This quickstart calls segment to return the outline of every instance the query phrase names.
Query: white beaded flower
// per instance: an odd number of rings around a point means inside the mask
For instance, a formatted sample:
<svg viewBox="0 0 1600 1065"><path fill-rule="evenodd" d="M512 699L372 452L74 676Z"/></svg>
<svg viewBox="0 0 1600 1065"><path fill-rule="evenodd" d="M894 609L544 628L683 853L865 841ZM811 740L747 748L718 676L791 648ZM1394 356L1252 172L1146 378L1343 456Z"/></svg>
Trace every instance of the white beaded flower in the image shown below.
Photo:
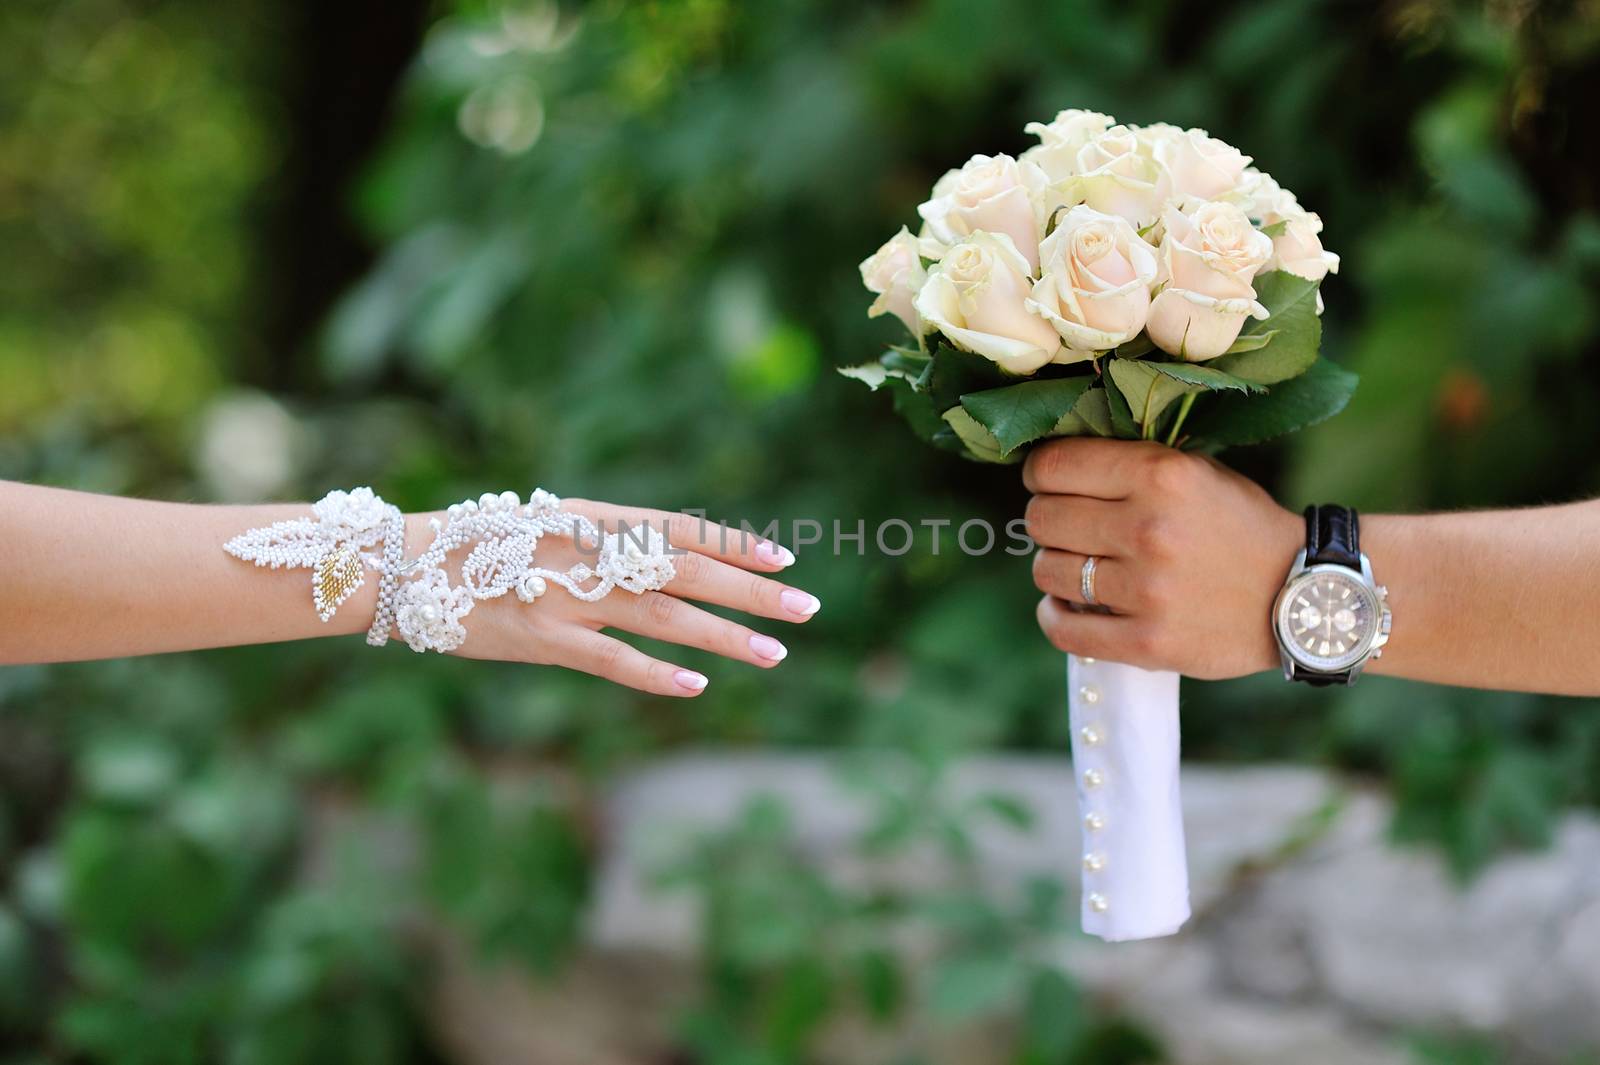
<svg viewBox="0 0 1600 1065"><path fill-rule="evenodd" d="M661 589L676 576L675 566L667 552L667 540L658 529L646 524L607 536L594 569L595 576L635 594Z"/></svg>
<svg viewBox="0 0 1600 1065"><path fill-rule="evenodd" d="M429 650L445 653L460 647L467 635L461 620L473 609L473 597L466 587L451 587L445 573L439 569L431 569L419 578L403 584L397 592L395 606L395 624L400 634L413 651L420 653Z"/></svg>
<svg viewBox="0 0 1600 1065"><path fill-rule="evenodd" d="M333 491L312 506L316 517L286 520L248 531L227 541L223 549L237 558L272 568L311 568L313 602L319 618L326 623L343 603L365 583L365 566L385 572L385 581L391 583L403 549L403 520L398 509L387 504L367 486L349 492ZM381 541L385 544L383 557L364 552Z"/></svg>
<svg viewBox="0 0 1600 1065"><path fill-rule="evenodd" d="M317 518L331 527L346 531L339 539L365 539L359 535L380 528L387 516L388 506L368 487L359 487L348 492L337 490L330 492L313 505Z"/></svg>

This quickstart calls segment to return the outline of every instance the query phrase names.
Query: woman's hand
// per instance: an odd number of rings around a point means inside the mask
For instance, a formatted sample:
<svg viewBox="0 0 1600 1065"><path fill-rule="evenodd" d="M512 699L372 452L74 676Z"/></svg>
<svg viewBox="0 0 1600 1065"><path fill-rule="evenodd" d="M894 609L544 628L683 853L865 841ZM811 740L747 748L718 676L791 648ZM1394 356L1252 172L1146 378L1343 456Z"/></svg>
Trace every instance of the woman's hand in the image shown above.
<svg viewBox="0 0 1600 1065"><path fill-rule="evenodd" d="M1072 653L1207 679L1229 678L1278 667L1279 658L1269 621L1272 603L1304 538L1302 520L1275 503L1262 488L1214 461L1152 443L1070 437L1034 448L1023 469L1024 483L1034 495L1026 511L1028 533L1041 545L1034 564L1035 583L1046 595L1037 608L1040 626L1056 647ZM1087 555L1098 556L1094 598L1112 613L1082 612L1081 571Z"/></svg>
<svg viewBox="0 0 1600 1065"><path fill-rule="evenodd" d="M760 617L803 624L821 607L816 597L761 574L778 572L795 561L790 551L761 537L690 516L565 498L562 509L585 516L609 532L644 525L666 533L671 546L686 553L673 555L676 576L663 591L636 595L618 588L594 603L581 601L554 586L533 604L524 604L513 595L479 603L466 621L468 638L457 653L471 658L509 660L569 667L653 694L686 697L698 695L709 683L704 674L653 658L603 630L614 629L697 648L765 668L776 666L788 653L780 640L692 605L691 601L715 604ZM538 565L562 571L586 559L570 541L549 535L538 543Z"/></svg>

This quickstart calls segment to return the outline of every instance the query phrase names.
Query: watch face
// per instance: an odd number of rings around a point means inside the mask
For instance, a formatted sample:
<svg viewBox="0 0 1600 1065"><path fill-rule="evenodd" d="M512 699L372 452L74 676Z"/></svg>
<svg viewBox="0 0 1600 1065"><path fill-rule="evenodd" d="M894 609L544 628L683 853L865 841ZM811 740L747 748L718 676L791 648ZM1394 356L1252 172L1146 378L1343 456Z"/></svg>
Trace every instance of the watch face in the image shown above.
<svg viewBox="0 0 1600 1065"><path fill-rule="evenodd" d="M1359 577L1341 566L1314 567L1294 579L1280 595L1275 618L1279 638L1288 654L1303 667L1319 672L1342 672L1359 662L1371 647L1378 632L1380 610L1376 595Z"/></svg>

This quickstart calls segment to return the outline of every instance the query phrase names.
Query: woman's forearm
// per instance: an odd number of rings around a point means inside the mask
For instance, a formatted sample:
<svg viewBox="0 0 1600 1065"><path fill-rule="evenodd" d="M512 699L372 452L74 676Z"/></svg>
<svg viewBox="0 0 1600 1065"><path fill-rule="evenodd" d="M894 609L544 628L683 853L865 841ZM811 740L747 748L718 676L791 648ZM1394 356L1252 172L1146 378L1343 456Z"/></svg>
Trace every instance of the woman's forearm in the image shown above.
<svg viewBox="0 0 1600 1065"><path fill-rule="evenodd" d="M1412 516L1363 516L1360 536L1377 580L1388 587L1395 628L1382 657L1369 665L1371 671L1421 680L1477 687L1597 695L1600 689L1600 500L1538 509L1450 513Z"/></svg>
<svg viewBox="0 0 1600 1065"><path fill-rule="evenodd" d="M796 560L783 546L686 515L572 498L553 504L567 523L555 530L533 525L532 506L485 495L480 505L501 523L476 521L480 501L462 502L463 527L449 511L405 516L406 556L418 563L420 549L444 535L460 557L464 537L506 564L511 536L538 537L539 568L522 574L527 588L473 588L465 605L467 559L433 559L395 594L400 613L389 620L413 649L577 669L652 694L690 699L706 689L709 677L646 653L609 633L632 633L771 670L785 659L788 649L775 637L692 604L700 602L795 625L807 622L821 607L817 598L774 577ZM0 482L0 664L81 660L359 633L371 627L381 581L374 569L325 624L317 618L310 567L274 569L244 562L223 550L229 539L280 521L312 517L311 505L209 506L148 502ZM647 528L654 531L652 555L621 555L620 538L627 529L644 537ZM579 528L604 533L605 546L579 543ZM544 573L568 591L546 594ZM627 584L612 571L601 581L595 567L619 567ZM435 631L446 624L451 643L442 644ZM458 633L469 614L467 637Z"/></svg>
<svg viewBox="0 0 1600 1065"><path fill-rule="evenodd" d="M377 574L369 572L364 584L325 625L312 610L310 572L304 569L264 570L227 555L221 545L248 529L310 514L308 504L233 506L150 502L0 481L0 595L7 621L0 628L0 663L65 661L280 641L363 632L371 622L377 597Z"/></svg>

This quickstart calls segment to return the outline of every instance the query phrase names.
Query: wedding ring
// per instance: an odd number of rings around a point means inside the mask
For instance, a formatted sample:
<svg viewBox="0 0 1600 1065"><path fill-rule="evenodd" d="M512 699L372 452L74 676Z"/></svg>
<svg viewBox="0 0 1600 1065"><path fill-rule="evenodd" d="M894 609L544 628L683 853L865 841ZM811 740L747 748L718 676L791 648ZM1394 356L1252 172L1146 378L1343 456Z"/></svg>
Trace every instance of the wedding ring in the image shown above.
<svg viewBox="0 0 1600 1065"><path fill-rule="evenodd" d="M1095 579L1097 560L1095 556L1090 555L1086 557L1081 570L1080 581L1081 593L1086 604L1093 605L1098 604L1095 595Z"/></svg>

